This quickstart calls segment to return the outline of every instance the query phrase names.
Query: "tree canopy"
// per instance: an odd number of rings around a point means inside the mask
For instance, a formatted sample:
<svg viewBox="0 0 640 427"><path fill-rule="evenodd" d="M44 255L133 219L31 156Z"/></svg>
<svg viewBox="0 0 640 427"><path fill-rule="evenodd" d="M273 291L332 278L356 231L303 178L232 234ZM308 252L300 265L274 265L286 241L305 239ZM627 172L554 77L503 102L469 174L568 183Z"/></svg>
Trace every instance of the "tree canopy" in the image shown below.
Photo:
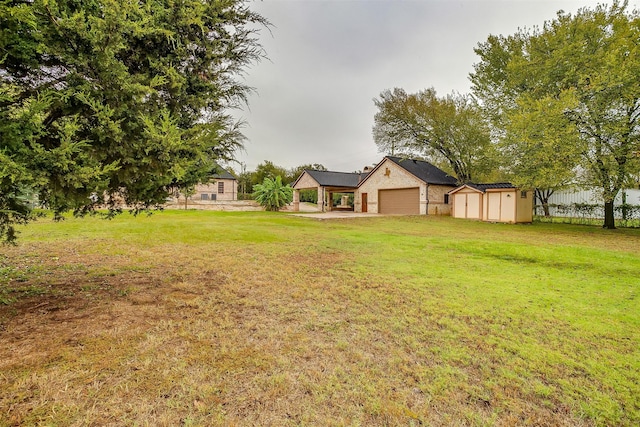
<svg viewBox="0 0 640 427"><path fill-rule="evenodd" d="M436 91L432 88L421 91L415 94L408 94L402 89L384 90L378 99L373 99L378 110L374 119L373 137L380 150L392 154L421 154L431 161L440 165L445 164L445 168L450 170L460 182L469 182L483 177L490 169L490 159L494 153L490 138L489 129L480 110L472 97L466 95L452 94L441 98L437 96Z"/></svg>
<svg viewBox="0 0 640 427"><path fill-rule="evenodd" d="M327 171L327 169L324 165L316 163L311 164L304 164L291 169L289 171L287 178L287 183L291 183L295 182L304 171L308 170Z"/></svg>
<svg viewBox="0 0 640 427"><path fill-rule="evenodd" d="M166 2L161 0L122 2L110 0L35 0L30 2L6 1L0 3L0 206L0 238L15 239L13 224L30 220L29 194L36 194L39 201L57 214L70 210L82 215L102 205L117 213L123 203L137 210L158 207L176 187L192 185L208 174L215 160L229 158L244 141L238 125L227 111L244 101L250 89L238 79L246 67L264 56L255 33L268 22L247 8L244 0Z"/></svg>
<svg viewBox="0 0 640 427"><path fill-rule="evenodd" d="M274 179L279 176L280 176L284 183L287 184L292 182L286 178L290 175L289 174L286 168L276 165L273 161L266 160L262 163L258 164L255 170L251 175L252 185L261 184L267 178Z"/></svg>
<svg viewBox="0 0 640 427"><path fill-rule="evenodd" d="M637 11L628 12L626 3L615 3L609 7L601 5L592 10L584 8L573 15L559 11L556 19L532 30L522 30L511 36L491 36L477 47L476 52L480 57L471 76L474 95L481 100L504 146L510 148L513 171L520 182L539 187L559 186L575 175L577 183L600 190L604 204L605 212L604 227L614 228L613 203L617 193L640 171L640 86L637 79L640 74L640 17Z"/></svg>

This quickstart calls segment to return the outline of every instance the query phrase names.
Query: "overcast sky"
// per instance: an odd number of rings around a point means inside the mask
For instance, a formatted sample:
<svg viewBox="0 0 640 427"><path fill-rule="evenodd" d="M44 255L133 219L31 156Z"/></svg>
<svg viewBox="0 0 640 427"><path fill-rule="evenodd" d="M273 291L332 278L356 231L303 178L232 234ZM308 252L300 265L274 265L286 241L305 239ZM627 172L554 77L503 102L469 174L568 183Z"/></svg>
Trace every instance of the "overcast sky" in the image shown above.
<svg viewBox="0 0 640 427"><path fill-rule="evenodd" d="M511 35L521 28L540 26L547 20L552 20L560 9L572 13L585 6L592 8L603 1L491 0L266 0L250 2L250 7L273 23L271 31L262 30L260 40L269 58L247 70L246 82L257 90L250 98L248 108L235 114L247 121L245 151L237 156L250 171L267 159L286 169L309 163L321 163L330 170L352 172L382 159L372 138L373 117L376 111L373 101L383 90L399 87L411 93L433 86L440 97L452 92L470 93L469 75L478 59L473 50L491 34ZM231 165L237 172L239 165Z"/></svg>

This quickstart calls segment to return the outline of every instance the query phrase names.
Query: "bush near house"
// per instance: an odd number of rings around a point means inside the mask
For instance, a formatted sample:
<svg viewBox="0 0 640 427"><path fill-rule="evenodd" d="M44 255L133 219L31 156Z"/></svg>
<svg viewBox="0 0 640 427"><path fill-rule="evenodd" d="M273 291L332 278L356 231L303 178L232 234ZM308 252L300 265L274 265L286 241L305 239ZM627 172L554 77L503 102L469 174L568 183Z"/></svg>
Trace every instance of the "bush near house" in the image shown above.
<svg viewBox="0 0 640 427"><path fill-rule="evenodd" d="M275 179L265 178L262 184L258 184L253 186L254 193L253 194L254 199L268 211L277 211L292 202L293 198L293 189L288 185L283 185L281 176L277 176Z"/></svg>

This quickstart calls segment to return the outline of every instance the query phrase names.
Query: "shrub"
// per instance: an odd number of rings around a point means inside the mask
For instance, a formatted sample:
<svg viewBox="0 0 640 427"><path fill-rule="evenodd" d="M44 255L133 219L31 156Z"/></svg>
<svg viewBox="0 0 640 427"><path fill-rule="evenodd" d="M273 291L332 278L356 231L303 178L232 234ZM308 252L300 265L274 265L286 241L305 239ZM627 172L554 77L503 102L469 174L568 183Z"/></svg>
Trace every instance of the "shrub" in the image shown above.
<svg viewBox="0 0 640 427"><path fill-rule="evenodd" d="M277 211L288 204L292 202L293 196L293 189L288 185L283 185L281 177L277 176L275 179L265 178L262 184L257 184L253 186L253 192L254 199L268 211Z"/></svg>

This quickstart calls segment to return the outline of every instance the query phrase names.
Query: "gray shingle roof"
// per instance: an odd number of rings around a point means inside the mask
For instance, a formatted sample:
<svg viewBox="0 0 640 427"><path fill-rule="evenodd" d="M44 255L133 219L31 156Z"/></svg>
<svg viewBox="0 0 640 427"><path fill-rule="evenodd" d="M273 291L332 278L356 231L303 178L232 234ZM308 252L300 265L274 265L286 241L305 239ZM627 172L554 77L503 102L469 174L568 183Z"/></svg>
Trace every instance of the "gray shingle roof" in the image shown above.
<svg viewBox="0 0 640 427"><path fill-rule="evenodd" d="M327 171L305 170L313 179L317 181L320 186L329 187L347 187L356 188L360 181L368 174L351 173Z"/></svg>
<svg viewBox="0 0 640 427"><path fill-rule="evenodd" d="M226 170L219 167L217 167L217 168L211 176L214 179L225 179L236 180L236 178L230 173Z"/></svg>
<svg viewBox="0 0 640 427"><path fill-rule="evenodd" d="M503 182L501 183L494 183L480 184L468 183L467 185L483 192L486 192L487 190L494 189L506 189L517 188L512 184L507 182Z"/></svg>
<svg viewBox="0 0 640 427"><path fill-rule="evenodd" d="M386 158L392 161L426 183L431 184L457 186L458 184L456 179L440 169L426 161L390 156L386 156Z"/></svg>

